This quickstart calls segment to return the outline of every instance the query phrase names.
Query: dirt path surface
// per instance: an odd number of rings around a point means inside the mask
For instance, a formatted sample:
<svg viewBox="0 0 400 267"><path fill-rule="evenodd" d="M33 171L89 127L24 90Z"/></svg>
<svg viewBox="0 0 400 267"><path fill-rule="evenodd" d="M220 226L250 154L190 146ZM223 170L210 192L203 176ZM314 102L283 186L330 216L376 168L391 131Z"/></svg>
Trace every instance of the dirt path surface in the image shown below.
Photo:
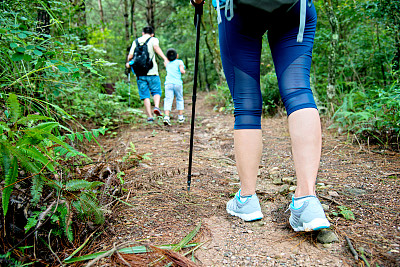
<svg viewBox="0 0 400 267"><path fill-rule="evenodd" d="M323 244L317 241L317 233L295 233L288 226L289 211L285 213L295 184L295 177L286 118L270 118L262 120L264 147L257 188L264 216L261 221L246 223L227 214L225 210L226 203L239 187L239 182L233 154L233 116L214 112L206 103L204 93L198 97L196 119L192 186L189 194L186 186L190 130L189 118L183 125L178 125L176 116L172 118L173 126L167 127L161 123L132 125L120 130L116 138L104 140L104 148L114 150L114 157L121 158L127 155L130 142L135 145L136 154L152 153L151 160L143 160L139 166L125 169L123 201L131 205L119 204L108 229L112 235L100 242L103 249L111 248L113 244L128 241L143 240L139 243L156 245L177 243L201 222L201 231L196 237L196 241L206 243L191 255L199 266L364 266L364 261L355 259L348 248L346 236L357 251L364 249L364 256L371 266L399 266L400 234L399 206L400 190L400 154L349 143L345 137L337 136L324 127L322 159L318 180L318 193L332 225L331 230L338 238L337 242ZM354 213L355 220L346 219L340 215L350 210ZM191 104L186 101L186 108L190 114ZM131 261L132 267L141 265ZM106 261L99 264L106 265Z"/></svg>

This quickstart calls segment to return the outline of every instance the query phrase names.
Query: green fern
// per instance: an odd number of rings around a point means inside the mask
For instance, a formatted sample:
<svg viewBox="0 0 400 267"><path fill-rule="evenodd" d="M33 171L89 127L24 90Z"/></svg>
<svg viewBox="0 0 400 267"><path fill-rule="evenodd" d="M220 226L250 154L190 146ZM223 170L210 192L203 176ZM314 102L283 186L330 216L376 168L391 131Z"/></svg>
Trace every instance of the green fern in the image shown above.
<svg viewBox="0 0 400 267"><path fill-rule="evenodd" d="M19 118L21 116L21 112L20 105L19 103L16 95L12 93L10 93L8 98L6 102L8 111L9 113L9 118L11 122L12 123L14 124Z"/></svg>
<svg viewBox="0 0 400 267"><path fill-rule="evenodd" d="M5 175L5 181L4 188L2 194L2 205L4 216L7 214L9 203L10 196L14 186L15 181L17 180L18 168L17 161L16 157L13 157L12 162L9 168L4 167Z"/></svg>
<svg viewBox="0 0 400 267"><path fill-rule="evenodd" d="M96 198L89 193L87 192L83 192L80 197L80 204L82 205L82 209L84 213L90 216L93 216L94 222L97 224L102 224L104 221L104 217L103 212L99 206L99 204Z"/></svg>
<svg viewBox="0 0 400 267"><path fill-rule="evenodd" d="M100 186L105 183L97 181L91 182L84 180L70 180L66 182L65 186L65 190L70 191L87 190L91 190L95 188L96 187Z"/></svg>
<svg viewBox="0 0 400 267"><path fill-rule="evenodd" d="M31 193L32 197L31 201L34 205L38 204L42 194L44 184L44 180L43 180L41 175L36 175L32 178L32 182Z"/></svg>

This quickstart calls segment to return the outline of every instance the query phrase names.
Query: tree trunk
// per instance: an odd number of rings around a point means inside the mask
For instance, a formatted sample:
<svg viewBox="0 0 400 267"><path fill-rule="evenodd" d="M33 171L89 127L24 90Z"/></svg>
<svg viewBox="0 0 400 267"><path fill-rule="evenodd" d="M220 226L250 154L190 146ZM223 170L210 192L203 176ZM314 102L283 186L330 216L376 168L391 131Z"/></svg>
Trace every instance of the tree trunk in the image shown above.
<svg viewBox="0 0 400 267"><path fill-rule="evenodd" d="M208 1L208 19L210 20L205 23L203 19L202 21L202 25L205 30L206 28L205 42L208 50L211 57L211 60L218 75L219 80L219 84L220 84L224 81L224 77L223 72L221 59L219 55L219 49L217 37L218 37L217 30L215 26L214 19L214 9L211 3L211 1Z"/></svg>
<svg viewBox="0 0 400 267"><path fill-rule="evenodd" d="M105 26L104 20L104 16L102 4L102 0L98 0L99 11L100 15L101 26L103 33L104 31L104 24Z"/></svg>
<svg viewBox="0 0 400 267"><path fill-rule="evenodd" d="M148 26L151 26L155 31L154 19L155 7L154 0L147 0L146 11L147 9L146 18L146 19Z"/></svg>
<svg viewBox="0 0 400 267"><path fill-rule="evenodd" d="M204 75L205 77L206 91L209 92L210 85L208 80L207 69L206 64L207 60L206 59L206 55L204 55L203 58Z"/></svg>
<svg viewBox="0 0 400 267"><path fill-rule="evenodd" d="M337 48L339 40L339 22L334 11L331 0L325 1L325 3L329 21L330 23L332 33L331 38L331 42L330 49L328 57L328 75L327 96L330 101L334 99L336 95L336 70L337 52Z"/></svg>
<svg viewBox="0 0 400 267"><path fill-rule="evenodd" d="M128 0L124 0L124 15L125 31L125 40L127 45L128 45L130 40L129 29L128 6Z"/></svg>
<svg viewBox="0 0 400 267"><path fill-rule="evenodd" d="M48 1L43 1L42 3L46 6L44 7L42 6L38 11L37 21L38 23L37 24L36 31L42 34L50 35L50 16L48 12L45 8L50 8L50 5Z"/></svg>
<svg viewBox="0 0 400 267"><path fill-rule="evenodd" d="M137 36L137 28L135 20L135 0L131 0L131 21L130 25L131 29L131 37L132 35L135 39Z"/></svg>
<svg viewBox="0 0 400 267"><path fill-rule="evenodd" d="M384 85L385 87L386 85L386 77L385 72L384 63L382 59L382 57L380 57L380 64L382 77ZM376 31L377 41L379 52L381 52L380 35L379 29L379 25L380 24L376 23Z"/></svg>

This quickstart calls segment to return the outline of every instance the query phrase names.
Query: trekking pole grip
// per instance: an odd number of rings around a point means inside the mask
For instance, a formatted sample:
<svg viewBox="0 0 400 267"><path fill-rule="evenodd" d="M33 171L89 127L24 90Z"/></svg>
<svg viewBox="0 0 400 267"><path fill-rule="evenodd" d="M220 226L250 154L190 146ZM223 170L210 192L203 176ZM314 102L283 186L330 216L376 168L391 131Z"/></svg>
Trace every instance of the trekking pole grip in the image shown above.
<svg viewBox="0 0 400 267"><path fill-rule="evenodd" d="M191 4L195 7L195 22L196 24L196 19L197 15L200 15L200 17L203 13L203 8L205 1L206 0L201 1L200 3L196 3L194 0L190 0Z"/></svg>

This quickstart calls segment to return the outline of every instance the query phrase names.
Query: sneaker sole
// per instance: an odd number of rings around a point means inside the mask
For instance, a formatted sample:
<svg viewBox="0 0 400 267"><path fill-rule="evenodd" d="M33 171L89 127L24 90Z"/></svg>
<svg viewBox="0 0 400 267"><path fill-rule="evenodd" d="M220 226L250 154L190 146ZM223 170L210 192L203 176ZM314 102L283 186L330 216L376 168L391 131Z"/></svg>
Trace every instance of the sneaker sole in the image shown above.
<svg viewBox="0 0 400 267"><path fill-rule="evenodd" d="M239 217L245 221L254 221L259 220L263 218L263 215L261 211L258 211L248 214L237 213L231 210L227 209L226 210L230 215Z"/></svg>
<svg viewBox="0 0 400 267"><path fill-rule="evenodd" d="M171 124L167 122L164 122L164 125L167 126L171 126Z"/></svg>
<svg viewBox="0 0 400 267"><path fill-rule="evenodd" d="M306 232L310 231L314 231L322 229L329 228L330 226L330 224L328 220L323 218L317 218L308 223L303 223L302 226L294 227L292 225L293 230L297 232L302 231L306 231Z"/></svg>
<svg viewBox="0 0 400 267"><path fill-rule="evenodd" d="M153 109L153 113L158 116L161 116L161 112L159 110L155 109L154 111Z"/></svg>

